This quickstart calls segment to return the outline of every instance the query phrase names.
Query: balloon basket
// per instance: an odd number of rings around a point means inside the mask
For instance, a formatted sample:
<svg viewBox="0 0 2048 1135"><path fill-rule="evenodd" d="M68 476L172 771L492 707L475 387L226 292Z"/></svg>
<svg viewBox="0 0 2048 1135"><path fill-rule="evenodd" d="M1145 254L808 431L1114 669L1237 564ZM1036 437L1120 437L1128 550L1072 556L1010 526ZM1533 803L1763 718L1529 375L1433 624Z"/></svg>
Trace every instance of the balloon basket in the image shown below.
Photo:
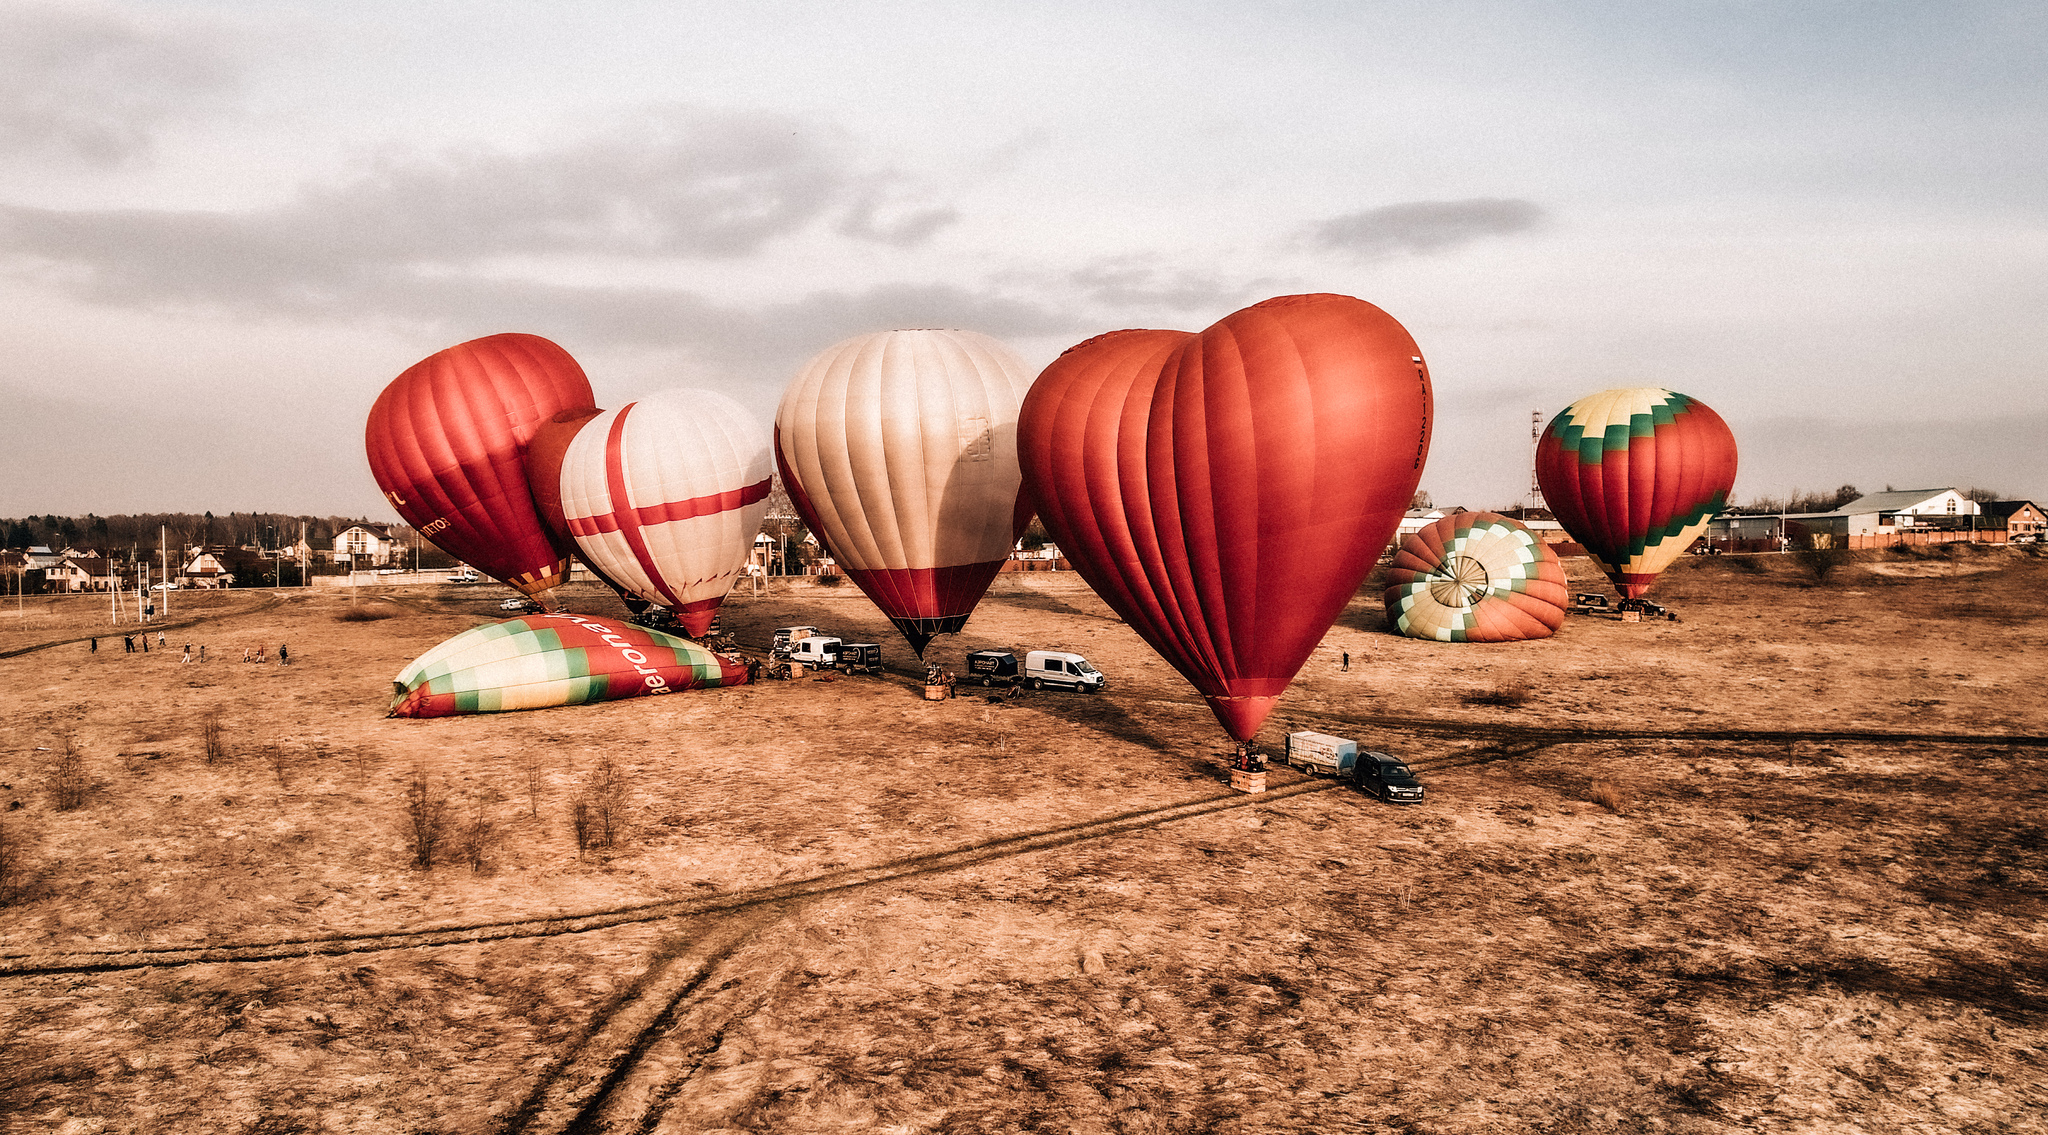
<svg viewBox="0 0 2048 1135"><path fill-rule="evenodd" d="M924 686L924 699L930 701L939 701L946 700L952 696L952 686L944 684L937 684Z"/></svg>
<svg viewBox="0 0 2048 1135"><path fill-rule="evenodd" d="M1633 609L1624 609L1619 612L1620 621L1627 623L1638 623L1642 620L1642 615L1640 611Z"/></svg>
<svg viewBox="0 0 2048 1135"><path fill-rule="evenodd" d="M1230 778L1230 786L1233 790L1246 793L1261 793L1267 791L1267 773L1263 771L1255 772L1233 769Z"/></svg>

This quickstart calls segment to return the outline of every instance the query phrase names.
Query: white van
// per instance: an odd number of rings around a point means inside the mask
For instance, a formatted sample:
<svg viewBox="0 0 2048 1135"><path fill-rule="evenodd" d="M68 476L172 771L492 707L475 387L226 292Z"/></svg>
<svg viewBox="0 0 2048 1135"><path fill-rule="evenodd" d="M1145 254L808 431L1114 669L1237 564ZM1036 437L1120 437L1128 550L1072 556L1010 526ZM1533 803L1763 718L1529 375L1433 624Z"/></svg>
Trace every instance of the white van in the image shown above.
<svg viewBox="0 0 2048 1135"><path fill-rule="evenodd" d="M836 669L842 649L842 640L836 637L817 636L804 638L792 644L788 651L788 660L816 669Z"/></svg>
<svg viewBox="0 0 2048 1135"><path fill-rule="evenodd" d="M1023 683L1032 689L1037 690L1049 687L1074 689L1092 693L1099 692L1106 687L1106 677L1079 654L1056 651L1031 651L1026 654L1022 678Z"/></svg>

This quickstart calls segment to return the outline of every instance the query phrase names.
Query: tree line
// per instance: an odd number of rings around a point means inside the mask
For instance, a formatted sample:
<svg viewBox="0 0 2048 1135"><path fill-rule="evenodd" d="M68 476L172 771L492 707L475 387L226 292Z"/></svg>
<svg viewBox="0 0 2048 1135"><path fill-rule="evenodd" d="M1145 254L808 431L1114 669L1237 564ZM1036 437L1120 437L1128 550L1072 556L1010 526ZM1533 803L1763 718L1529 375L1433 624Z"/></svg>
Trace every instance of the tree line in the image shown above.
<svg viewBox="0 0 2048 1135"><path fill-rule="evenodd" d="M0 519L0 547L16 551L42 545L58 551L65 547L90 547L119 560L150 553L163 541L172 548L253 546L268 550L295 545L303 532L314 547L331 546L335 535L351 527L379 523L362 518L257 512L232 512L220 517L210 513L154 513L74 516L38 515ZM392 525L395 532L404 526Z"/></svg>

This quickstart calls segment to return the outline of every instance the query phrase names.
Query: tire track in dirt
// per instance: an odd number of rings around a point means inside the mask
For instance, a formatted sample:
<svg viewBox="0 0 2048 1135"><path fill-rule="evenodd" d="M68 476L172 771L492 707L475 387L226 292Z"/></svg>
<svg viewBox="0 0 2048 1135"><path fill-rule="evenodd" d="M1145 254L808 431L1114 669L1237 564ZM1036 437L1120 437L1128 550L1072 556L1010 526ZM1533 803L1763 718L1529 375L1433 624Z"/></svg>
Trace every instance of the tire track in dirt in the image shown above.
<svg viewBox="0 0 2048 1135"><path fill-rule="evenodd" d="M724 1032L690 1012L690 1003L715 972L763 930L783 920L789 913L787 904L771 903L741 919L713 921L693 935L687 927L656 952L639 978L595 1013L583 1032L564 1046L563 1054L541 1074L516 1109L499 1120L495 1130L506 1135L529 1135L620 1130L622 1118L637 1128L659 1100L659 1092L625 1090L656 1045L680 1039L694 1049L691 1071L707 1052L702 1037L708 1033L712 1050ZM700 1000L712 1003L738 983L728 981Z"/></svg>
<svg viewBox="0 0 2048 1135"><path fill-rule="evenodd" d="M433 947L589 932L622 925L735 912L955 870L1239 808L1263 806L1289 797L1341 787L1339 781L1323 780L1285 785L1260 794L1235 793L1152 809L895 860L865 868L853 868L734 893L619 907L576 915L465 924L426 930L334 935L212 947L156 947L111 951L86 951L0 956L0 978L107 972L144 968L261 961Z"/></svg>
<svg viewBox="0 0 2048 1135"><path fill-rule="evenodd" d="M177 622L151 623L143 633L183 629L242 617L263 612L279 605L283 600L274 594L255 606L230 612L205 615ZM90 639L115 637L115 631L101 634L90 634L0 651L0 659L7 659L58 647L86 642Z"/></svg>

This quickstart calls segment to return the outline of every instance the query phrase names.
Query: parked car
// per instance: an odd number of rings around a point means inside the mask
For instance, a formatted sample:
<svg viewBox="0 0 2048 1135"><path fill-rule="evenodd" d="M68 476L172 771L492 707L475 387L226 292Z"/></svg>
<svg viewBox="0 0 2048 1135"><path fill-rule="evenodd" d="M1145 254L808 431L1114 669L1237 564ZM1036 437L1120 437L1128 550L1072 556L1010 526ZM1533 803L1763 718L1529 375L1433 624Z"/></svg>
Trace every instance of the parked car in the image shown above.
<svg viewBox="0 0 2048 1135"><path fill-rule="evenodd" d="M446 577L446 582L450 584L473 584L480 581L480 575L472 570L464 569L453 573Z"/></svg>
<svg viewBox="0 0 2048 1135"><path fill-rule="evenodd" d="M1101 692L1106 686L1106 677L1081 655L1069 652L1039 650L1026 653L1023 668L1023 682L1032 689L1039 690L1049 687L1073 689L1091 693Z"/></svg>
<svg viewBox="0 0 2048 1135"><path fill-rule="evenodd" d="M150 590L155 591L167 591L180 589L181 585L178 581L173 580L155 584L151 586Z"/></svg>
<svg viewBox="0 0 2048 1135"><path fill-rule="evenodd" d="M524 597L512 597L502 601L499 610L520 612L535 611L540 610L540 606L529 599Z"/></svg>
<svg viewBox="0 0 2048 1135"><path fill-rule="evenodd" d="M1398 758L1386 753L1375 751L1359 752L1354 768L1354 784L1387 803L1421 803L1425 795L1424 787L1405 763Z"/></svg>
<svg viewBox="0 0 2048 1135"><path fill-rule="evenodd" d="M819 669L837 668L843 644L840 638L825 636L811 636L794 642L788 647L787 658L791 662Z"/></svg>

